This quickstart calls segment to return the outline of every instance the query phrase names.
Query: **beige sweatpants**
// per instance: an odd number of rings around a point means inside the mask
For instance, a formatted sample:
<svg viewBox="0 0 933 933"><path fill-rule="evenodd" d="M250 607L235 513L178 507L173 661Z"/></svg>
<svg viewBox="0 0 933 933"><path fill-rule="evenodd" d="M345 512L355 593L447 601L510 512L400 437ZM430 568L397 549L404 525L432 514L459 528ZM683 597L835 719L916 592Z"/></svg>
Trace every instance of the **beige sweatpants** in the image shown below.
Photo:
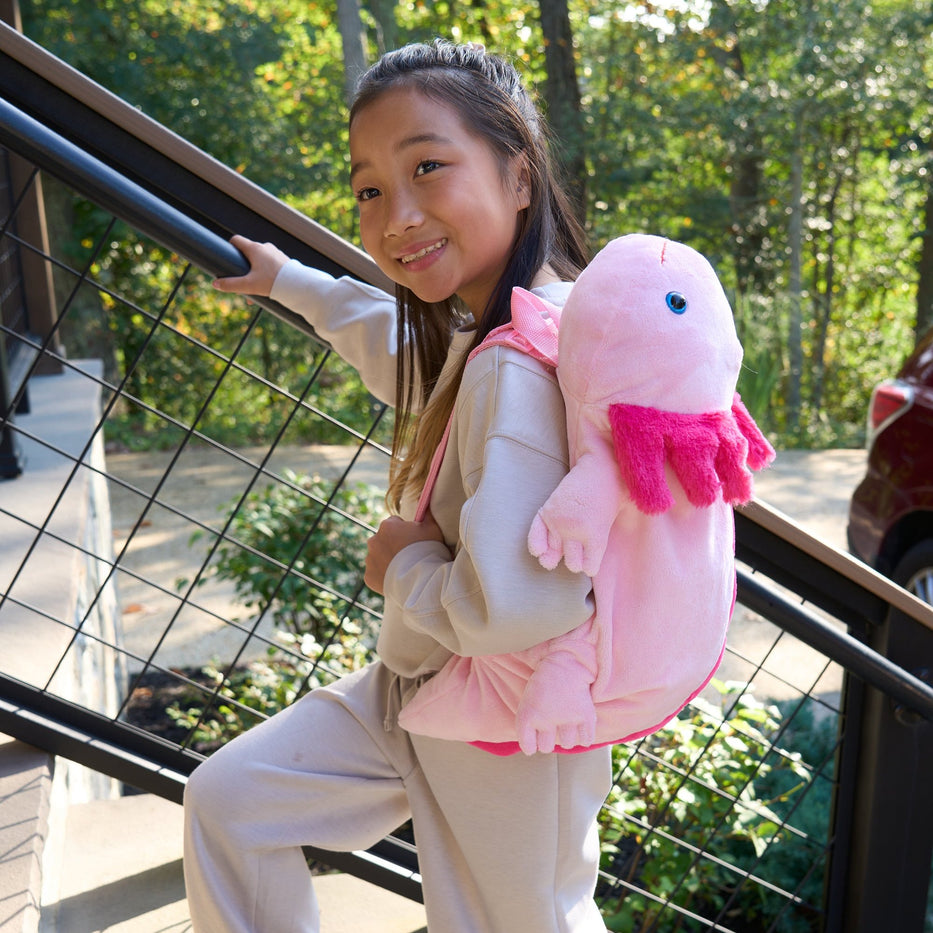
<svg viewBox="0 0 933 933"><path fill-rule="evenodd" d="M596 817L610 786L610 753L607 748L581 754L497 757L466 744L411 736L391 721L393 677L379 662L329 687L315 690L293 706L225 746L192 773L185 795L185 873L189 905L195 933L316 933L320 928L311 881L299 847L304 844L345 852L368 847L412 816L430 933L601 933L606 930L593 900L599 856Z"/></svg>

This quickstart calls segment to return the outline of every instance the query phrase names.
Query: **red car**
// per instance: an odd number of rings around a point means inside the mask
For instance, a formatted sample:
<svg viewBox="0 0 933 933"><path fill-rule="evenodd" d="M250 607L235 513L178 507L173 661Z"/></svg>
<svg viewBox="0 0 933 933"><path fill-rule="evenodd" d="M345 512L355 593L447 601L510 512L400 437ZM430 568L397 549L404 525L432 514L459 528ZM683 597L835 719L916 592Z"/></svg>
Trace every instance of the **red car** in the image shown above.
<svg viewBox="0 0 933 933"><path fill-rule="evenodd" d="M925 336L894 379L880 383L873 392L869 410L868 466L866 475L851 497L847 534L850 550L856 556L927 602L933 603L933 333L932 329Z"/></svg>

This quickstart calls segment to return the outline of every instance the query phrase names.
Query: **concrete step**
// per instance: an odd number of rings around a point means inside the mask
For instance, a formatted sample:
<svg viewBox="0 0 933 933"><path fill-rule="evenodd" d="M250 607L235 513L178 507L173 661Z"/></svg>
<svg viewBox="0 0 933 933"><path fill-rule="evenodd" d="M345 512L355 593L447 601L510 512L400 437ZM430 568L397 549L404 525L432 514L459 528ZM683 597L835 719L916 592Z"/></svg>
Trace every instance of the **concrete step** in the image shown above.
<svg viewBox="0 0 933 933"><path fill-rule="evenodd" d="M64 838L54 847L56 864L47 870L57 876L57 883L45 883L39 933L187 933L192 930L187 910L182 869L182 807L148 794L69 805L64 823ZM322 917L322 933L427 933L423 906L345 874L319 876L314 880Z"/></svg>
<svg viewBox="0 0 933 933"><path fill-rule="evenodd" d="M51 805L53 760L49 754L0 734L0 930L4 933L34 933L38 929L40 891L43 861L49 827L48 820Z"/></svg>

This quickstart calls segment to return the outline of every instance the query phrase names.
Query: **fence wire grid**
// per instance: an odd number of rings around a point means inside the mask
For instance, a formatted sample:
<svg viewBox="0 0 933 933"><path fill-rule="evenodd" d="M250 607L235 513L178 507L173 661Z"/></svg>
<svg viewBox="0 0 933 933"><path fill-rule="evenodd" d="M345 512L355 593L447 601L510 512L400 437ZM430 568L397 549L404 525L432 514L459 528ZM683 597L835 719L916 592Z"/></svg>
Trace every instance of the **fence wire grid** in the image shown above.
<svg viewBox="0 0 933 933"><path fill-rule="evenodd" d="M9 199L1 224L4 341L58 364L63 374L31 377L8 387L3 422L25 456L24 476L0 483L0 529L8 546L0 545L0 663L7 672L54 694L72 689L65 669L87 670L89 652L104 658L92 676L112 677L116 686L88 702L115 721L133 722L202 755L306 692L372 659L380 605L363 584L361 546L382 515L392 413L359 393L346 402L353 376L334 354L262 308L212 290L208 276L46 176L43 192L52 232L44 261L53 269L55 329L40 342L20 325L18 257L37 248L17 235L17 200ZM611 930L798 931L819 928L838 743L842 733L839 667L770 623L738 606L720 679L664 731L614 751L614 784L602 817L603 859L598 898ZM80 565L87 586L74 615L61 614L33 579L47 579L50 568ZM82 484L104 489L95 506L104 534L71 536L65 511L74 508L68 494ZM57 438L69 399L83 390L96 404L77 440L64 444ZM33 468L49 462L61 485L38 495L21 495Z"/></svg>

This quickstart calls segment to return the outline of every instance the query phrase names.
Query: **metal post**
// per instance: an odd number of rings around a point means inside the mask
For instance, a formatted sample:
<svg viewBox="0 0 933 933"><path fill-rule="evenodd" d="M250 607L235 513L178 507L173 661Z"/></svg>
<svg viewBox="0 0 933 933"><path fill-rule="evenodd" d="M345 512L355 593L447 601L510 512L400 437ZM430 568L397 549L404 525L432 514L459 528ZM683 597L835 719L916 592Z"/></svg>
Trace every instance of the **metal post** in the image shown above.
<svg viewBox="0 0 933 933"><path fill-rule="evenodd" d="M13 420L13 409L7 365L6 347L2 332L0 332L0 478L5 479L15 478L22 473L24 464L15 431L12 426Z"/></svg>
<svg viewBox="0 0 933 933"><path fill-rule="evenodd" d="M16 233L24 245L17 247L22 279L23 303L27 312L28 332L35 337L35 343L46 343L51 353L44 353L32 369L37 375L62 374L64 366L54 358L63 354L57 331L57 314L51 262L48 258L50 250L41 177L30 164L15 153L9 152L9 163L11 192L14 199L20 199L20 193L24 192L16 217Z"/></svg>
<svg viewBox="0 0 933 933"><path fill-rule="evenodd" d="M848 676L845 707L847 745L840 756L839 789L836 802L833 865L829 874L826 930L850 933L876 933L880 930L896 930L900 933L920 933L924 931L933 847L933 724L903 709L880 692ZM930 680L929 632L922 624L894 610L883 625L873 629L867 638L872 648L922 679Z"/></svg>

